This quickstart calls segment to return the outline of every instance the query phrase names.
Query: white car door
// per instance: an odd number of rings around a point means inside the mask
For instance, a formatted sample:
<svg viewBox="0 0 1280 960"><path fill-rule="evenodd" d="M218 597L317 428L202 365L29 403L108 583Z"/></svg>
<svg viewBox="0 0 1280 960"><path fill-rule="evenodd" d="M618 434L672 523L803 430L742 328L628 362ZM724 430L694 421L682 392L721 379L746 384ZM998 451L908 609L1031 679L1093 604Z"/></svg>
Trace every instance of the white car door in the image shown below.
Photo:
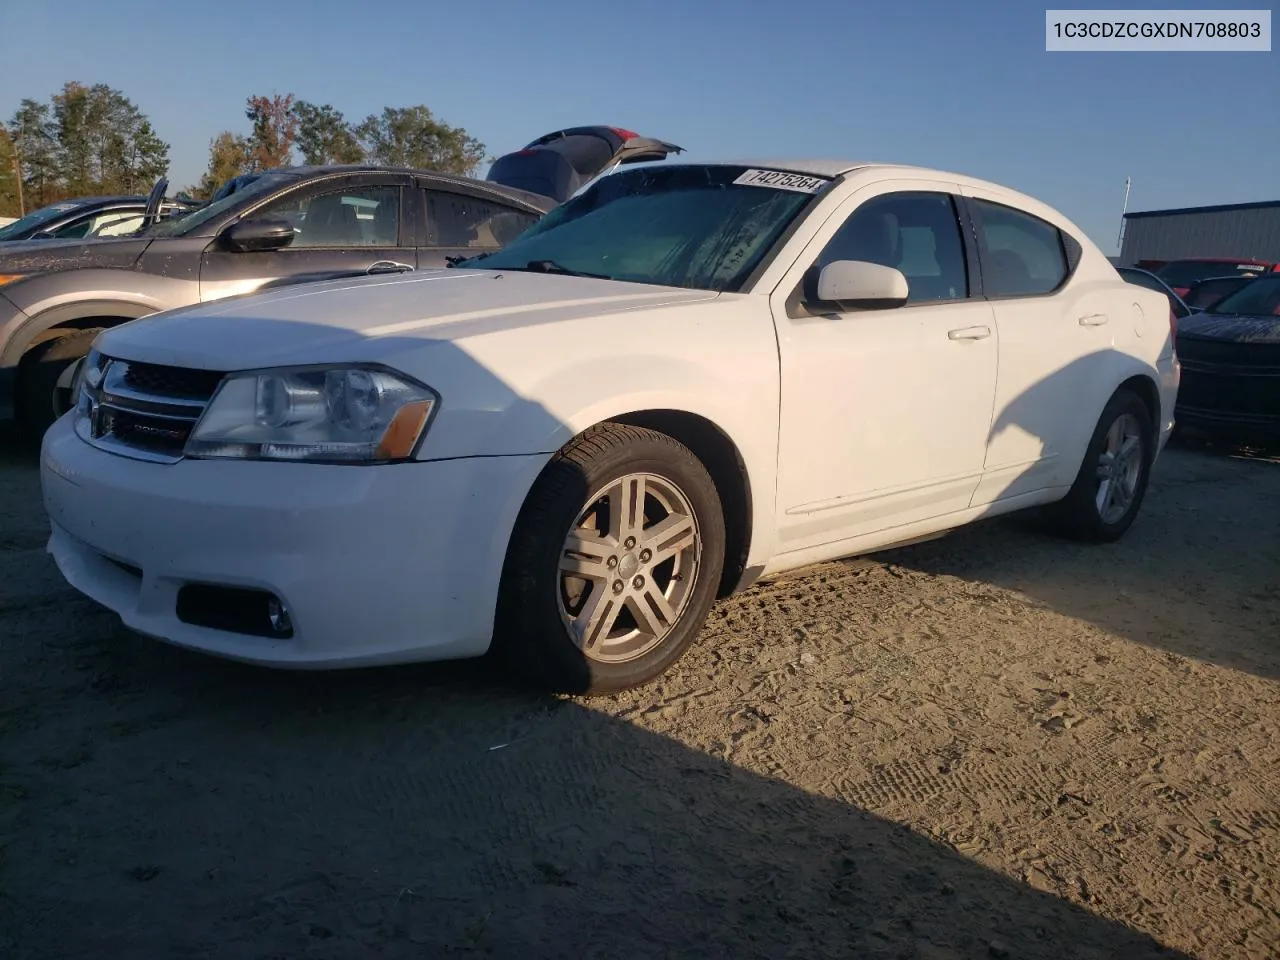
<svg viewBox="0 0 1280 960"><path fill-rule="evenodd" d="M981 259L983 291L992 304L999 336L999 372L991 431L984 462L985 476L974 498L975 506L1072 483L1094 422L1091 417L1082 418L1079 411L1089 409L1091 384L1097 380L1095 364L1104 362L1118 323L1128 322L1129 316L1115 318L1110 292L1070 282L1073 256L1069 239L1056 226L1028 212L1010 207L978 188L965 188Z"/></svg>
<svg viewBox="0 0 1280 960"><path fill-rule="evenodd" d="M779 337L781 385L778 491L780 554L809 549L966 509L981 476L996 383L997 339L991 305L970 296L975 270L972 241L959 226L955 184L913 180L874 183L853 193L823 225L775 291L771 302ZM826 313L805 309L802 291L822 265L836 260L864 260L898 268L908 279L911 299L902 307Z"/></svg>

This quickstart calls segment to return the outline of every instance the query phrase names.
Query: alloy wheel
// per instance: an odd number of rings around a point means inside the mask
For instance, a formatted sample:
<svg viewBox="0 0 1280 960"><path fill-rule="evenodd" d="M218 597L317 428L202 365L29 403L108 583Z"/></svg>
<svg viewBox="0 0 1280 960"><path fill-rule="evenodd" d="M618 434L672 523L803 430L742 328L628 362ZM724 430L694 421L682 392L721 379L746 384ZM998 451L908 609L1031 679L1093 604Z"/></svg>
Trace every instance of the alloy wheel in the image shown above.
<svg viewBox="0 0 1280 960"><path fill-rule="evenodd" d="M1106 433L1104 445L1097 464L1095 502L1100 519L1107 524L1114 524L1123 519L1135 500L1142 472L1145 454L1142 429L1139 419L1130 413L1124 413L1116 419Z"/></svg>
<svg viewBox="0 0 1280 960"><path fill-rule="evenodd" d="M562 622L576 646L591 660L619 663L639 658L657 646L676 626L693 593L703 543L696 515L686 494L668 479L649 473L631 473L609 482L588 500L566 535L559 558L559 606Z"/></svg>

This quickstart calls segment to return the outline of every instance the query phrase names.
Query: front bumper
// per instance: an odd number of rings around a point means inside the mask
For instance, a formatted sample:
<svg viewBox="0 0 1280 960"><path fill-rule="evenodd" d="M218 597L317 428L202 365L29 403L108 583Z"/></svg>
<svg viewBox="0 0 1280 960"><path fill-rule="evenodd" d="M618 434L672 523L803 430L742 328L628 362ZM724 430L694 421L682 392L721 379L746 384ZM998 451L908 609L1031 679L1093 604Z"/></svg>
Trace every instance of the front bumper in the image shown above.
<svg viewBox="0 0 1280 960"><path fill-rule="evenodd" d="M1280 440L1280 367L1257 364L1232 364L1197 360L1184 362L1182 388L1179 393L1176 414L1178 426L1224 439L1246 442L1274 443Z"/></svg>
<svg viewBox="0 0 1280 960"><path fill-rule="evenodd" d="M1272 444L1280 443L1280 416L1232 412L1197 408L1180 405L1177 409L1177 424L1180 428L1220 439L1248 443Z"/></svg>
<svg viewBox="0 0 1280 960"><path fill-rule="evenodd" d="M16 387L18 354L11 346L12 342L18 331L29 319L26 314L0 293L0 420L8 420L14 416L14 396Z"/></svg>
<svg viewBox="0 0 1280 960"><path fill-rule="evenodd" d="M509 533L525 495L545 460L541 456L493 457L366 467L283 463L187 460L162 465L115 456L86 444L74 434L69 416L56 422L43 439L41 480L52 530L48 548L65 578L76 589L116 612L130 629L183 646L238 660L283 667L319 668L469 657L484 653L490 641L498 586ZM178 590L189 583L268 590L287 605L295 632L289 639L270 638L185 623L177 615Z"/></svg>

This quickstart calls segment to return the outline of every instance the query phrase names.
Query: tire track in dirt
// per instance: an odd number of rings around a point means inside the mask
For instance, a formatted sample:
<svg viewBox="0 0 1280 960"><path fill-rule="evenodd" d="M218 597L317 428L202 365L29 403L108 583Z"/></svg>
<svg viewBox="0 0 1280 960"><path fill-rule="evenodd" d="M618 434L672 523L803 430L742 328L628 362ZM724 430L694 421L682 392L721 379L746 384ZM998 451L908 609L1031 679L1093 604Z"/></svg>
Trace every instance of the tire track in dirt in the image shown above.
<svg viewBox="0 0 1280 960"><path fill-rule="evenodd" d="M701 639L672 673L642 690L585 705L501 688L473 669L399 669L344 677L266 673L183 653L131 635L64 587L42 551L44 526L31 470L0 465L0 643L0 863L18 897L0 905L0 951L39 942L44 956L413 956L466 952L508 956L708 956L1135 957L1155 954L1105 917L1202 959L1271 957L1280 938L1280 893L1272 883L1280 857L1280 518L1255 506L1280 501L1280 467L1174 452L1160 464L1144 516L1125 542L1097 550L1045 539L1019 523L997 523L868 560L829 564L784 577L718 605Z"/></svg>

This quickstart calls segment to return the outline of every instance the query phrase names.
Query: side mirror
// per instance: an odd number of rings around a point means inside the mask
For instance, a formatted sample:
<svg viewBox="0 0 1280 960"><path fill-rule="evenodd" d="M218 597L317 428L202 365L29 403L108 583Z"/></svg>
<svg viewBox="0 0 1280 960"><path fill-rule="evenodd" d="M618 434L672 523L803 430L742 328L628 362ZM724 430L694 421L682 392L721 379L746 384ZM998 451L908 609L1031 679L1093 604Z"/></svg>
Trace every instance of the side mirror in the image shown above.
<svg viewBox="0 0 1280 960"><path fill-rule="evenodd" d="M909 285L903 273L895 268L864 261L841 260L829 263L818 273L810 299L819 303L848 305L868 309L884 309L901 307L908 301Z"/></svg>
<svg viewBox="0 0 1280 960"><path fill-rule="evenodd" d="M238 252L260 252L278 250L290 244L296 236L291 222L285 220L251 219L237 222L225 230L221 235L222 242L232 250Z"/></svg>

